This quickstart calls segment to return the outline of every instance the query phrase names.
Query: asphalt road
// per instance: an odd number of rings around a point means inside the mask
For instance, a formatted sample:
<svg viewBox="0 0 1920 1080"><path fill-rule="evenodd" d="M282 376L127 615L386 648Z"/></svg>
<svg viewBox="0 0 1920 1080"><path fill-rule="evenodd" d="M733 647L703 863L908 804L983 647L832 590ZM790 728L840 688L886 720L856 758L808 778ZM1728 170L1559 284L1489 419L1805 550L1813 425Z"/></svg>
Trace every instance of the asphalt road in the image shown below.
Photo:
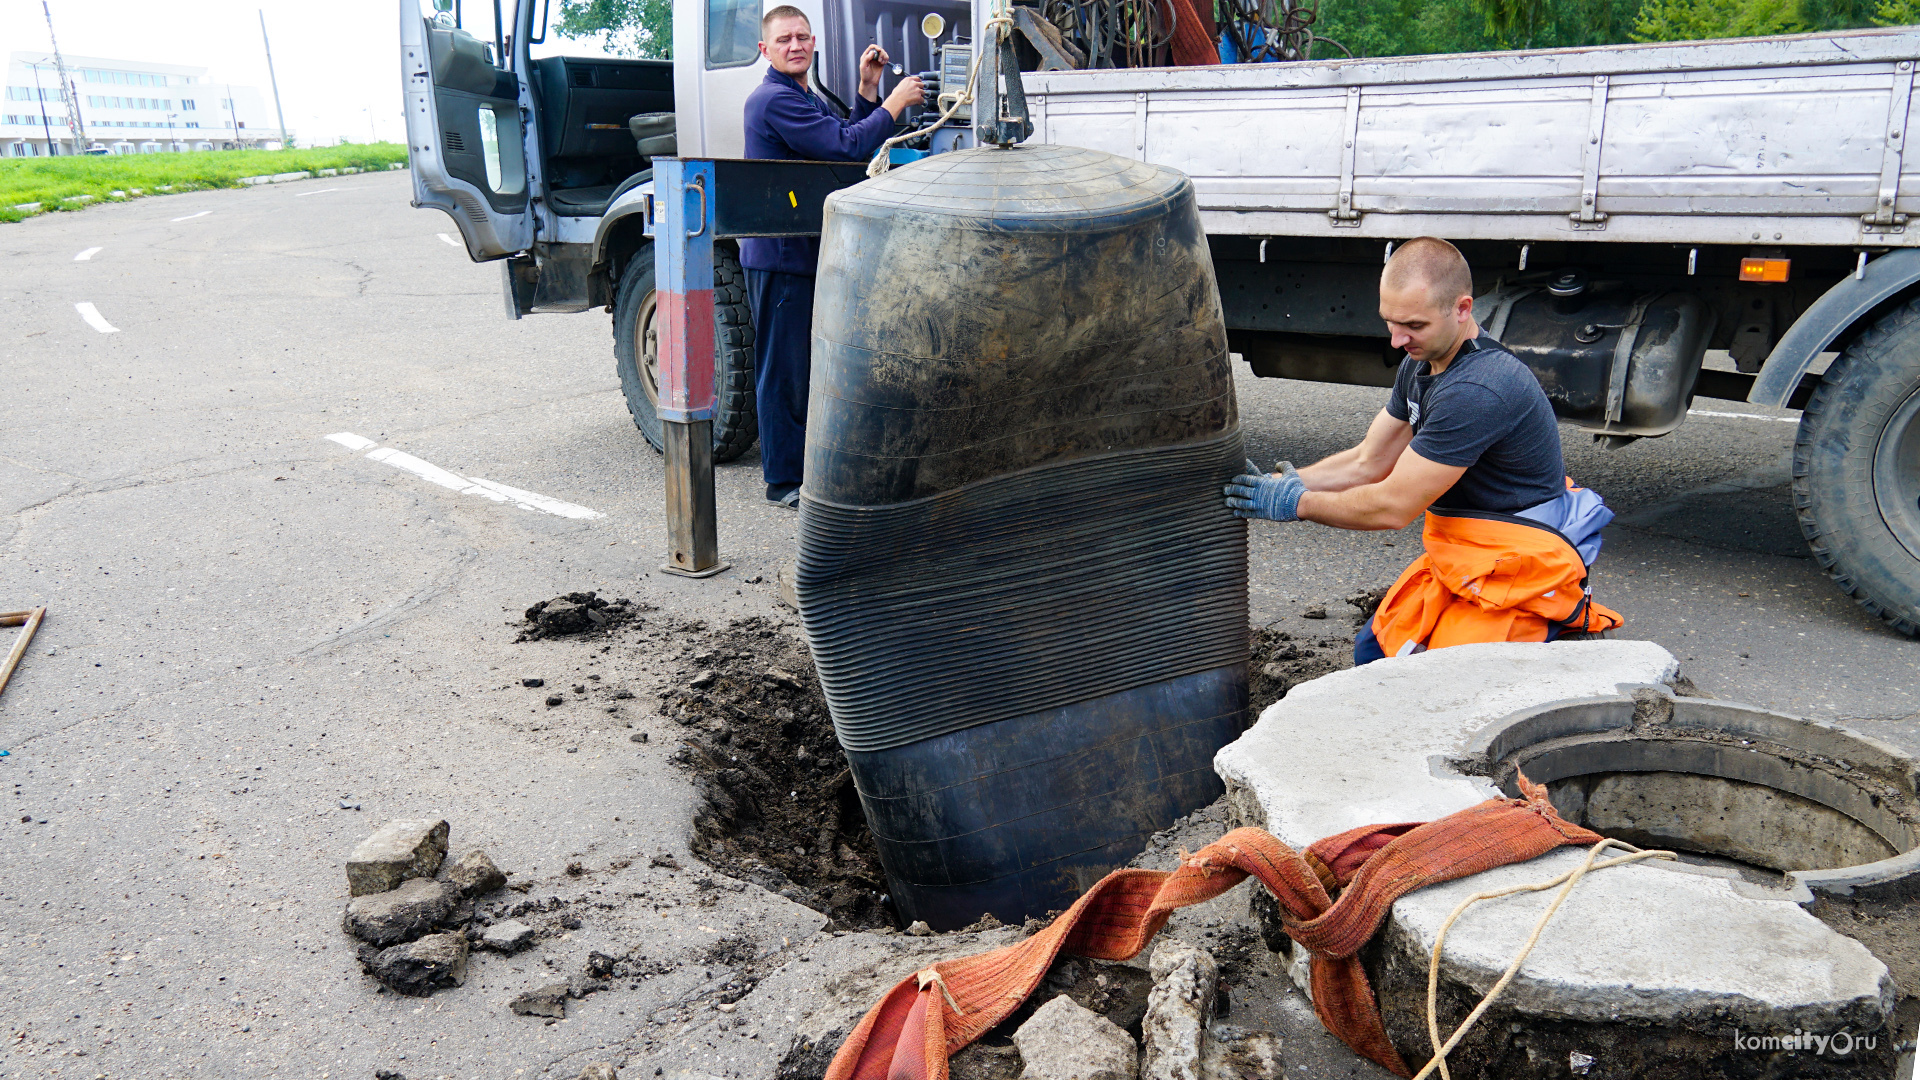
<svg viewBox="0 0 1920 1080"><path fill-rule="evenodd" d="M768 950L815 932L813 913L752 888L711 912L691 902L693 873L648 867L650 854L685 852L691 795L660 744L637 748L626 736L657 722L642 701L618 716L574 708L541 731L542 704L520 678L569 682L597 658L547 643L514 644L510 623L529 602L584 588L633 597L686 617L774 616L773 570L794 548L796 515L762 503L756 457L718 470L721 548L735 569L703 583L662 576L661 463L635 432L617 387L605 314L503 318L497 267L471 265L444 215L409 209L405 173L150 198L0 228L9 273L0 296L0 610L47 603L51 614L0 707L0 1002L0 1076L368 1076L378 1067L418 1076L572 1076L584 1062L649 1044L645 1024L718 973L696 964L621 996L595 996L559 1025L505 1014L511 995L576 969L596 931L685 953L727 932L753 932ZM1569 469L1620 511L1594 578L1598 597L1627 615L1626 635L1661 642L1705 692L1856 725L1920 753L1920 646L1867 619L1821 577L1798 539L1785 489L1792 427L1764 409L1707 401L1676 435L1603 452L1566 430ZM408 814L448 817L456 850L478 844L536 890L586 902L598 888L633 901L535 956L478 958L468 987L421 1001L372 992L338 927L345 853L379 822ZM1341 631L1339 598L1390 581L1415 553L1418 537L1260 524L1254 529L1254 617ZM1385 391L1254 380L1241 374L1241 413L1257 456L1307 461L1357 440ZM717 1072L765 1061L773 1031L728 1065L712 1031L675 1054ZM455 474L445 486L326 437L342 432ZM478 480L543 497L495 500ZM1312 624L1299 612L1332 601L1337 618ZM561 868L578 858L594 872L574 881ZM644 654L620 669L638 682Z"/></svg>

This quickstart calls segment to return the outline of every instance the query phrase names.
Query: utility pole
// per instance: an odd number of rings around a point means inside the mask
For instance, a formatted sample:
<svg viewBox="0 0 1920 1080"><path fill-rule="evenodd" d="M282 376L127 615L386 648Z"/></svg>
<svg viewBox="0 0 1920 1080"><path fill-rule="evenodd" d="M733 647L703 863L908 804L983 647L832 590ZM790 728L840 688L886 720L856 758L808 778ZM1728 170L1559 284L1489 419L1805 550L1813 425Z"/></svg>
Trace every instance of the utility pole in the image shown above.
<svg viewBox="0 0 1920 1080"><path fill-rule="evenodd" d="M43 126L43 132L47 141L49 156L57 156L57 147L51 135L50 124L45 107L44 90L40 83L39 69L42 65L38 63L29 64L34 71L35 87L35 96L39 103L39 108Z"/></svg>
<svg viewBox="0 0 1920 1080"><path fill-rule="evenodd" d="M264 18L264 9L258 9L271 85L275 99L276 111L280 132L282 149L289 149L286 127L271 56L270 43Z"/></svg>
<svg viewBox="0 0 1920 1080"><path fill-rule="evenodd" d="M237 113L234 103L230 84L226 84L226 95L225 102L229 112L231 131L235 149L245 149L238 134Z"/></svg>
<svg viewBox="0 0 1920 1080"><path fill-rule="evenodd" d="M61 87L61 96L67 107L67 119L69 129L76 139L75 149L76 153L84 151L84 145L88 140L79 108L77 91L73 86L67 72L54 32L48 0L42 0L43 8Z"/></svg>

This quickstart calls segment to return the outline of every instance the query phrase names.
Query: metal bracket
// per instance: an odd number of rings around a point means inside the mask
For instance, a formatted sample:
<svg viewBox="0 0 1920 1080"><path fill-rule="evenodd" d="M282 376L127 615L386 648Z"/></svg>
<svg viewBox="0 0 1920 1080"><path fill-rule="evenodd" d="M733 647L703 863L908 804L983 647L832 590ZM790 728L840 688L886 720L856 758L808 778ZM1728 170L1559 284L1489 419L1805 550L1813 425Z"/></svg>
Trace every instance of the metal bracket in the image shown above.
<svg viewBox="0 0 1920 1080"><path fill-rule="evenodd" d="M1862 217L1862 232L1876 234L1902 233L1908 217L1895 211L1903 162L1903 151L1914 76L1914 61L1897 62L1891 81L1889 108L1886 120L1882 167L1874 211Z"/></svg>
<svg viewBox="0 0 1920 1080"><path fill-rule="evenodd" d="M1485 333L1496 341L1501 340L1514 307L1519 300L1539 291L1538 287L1526 286L1511 286L1501 282L1490 292L1476 299L1473 315Z"/></svg>
<svg viewBox="0 0 1920 1080"><path fill-rule="evenodd" d="M1569 217L1575 231L1591 231L1604 230L1608 215L1598 209L1598 178L1603 147L1605 116L1609 91L1608 76L1598 75L1593 78L1587 137L1583 150L1582 180L1579 208Z"/></svg>
<svg viewBox="0 0 1920 1080"><path fill-rule="evenodd" d="M997 45L990 42L980 43L984 51L977 76L974 127L979 143L1006 146L1025 141L1033 132L1012 38L1009 34L999 38Z"/></svg>
<svg viewBox="0 0 1920 1080"><path fill-rule="evenodd" d="M1644 322L1647 310L1662 294L1653 292L1636 300L1623 324L1616 326L1606 325L1604 329L1616 329L1621 332L1616 340L1610 373L1606 417L1607 425L1620 422L1624 412L1624 402L1633 350L1637 342L1637 336Z"/></svg>
<svg viewBox="0 0 1920 1080"><path fill-rule="evenodd" d="M1040 17L1037 9L1023 4L1015 4L1011 11L1016 29L1023 34L1040 58L1039 71L1068 70L1080 70L1087 66L1087 58L1074 43L1066 39L1058 28Z"/></svg>
<svg viewBox="0 0 1920 1080"><path fill-rule="evenodd" d="M1341 175L1336 204L1329 214L1335 227L1357 227L1360 223L1361 214L1353 209L1353 195L1359 122L1361 87L1348 87L1345 120L1345 139L1342 154Z"/></svg>
<svg viewBox="0 0 1920 1080"><path fill-rule="evenodd" d="M1135 97L1134 122L1133 127L1135 158L1144 162L1146 158L1145 150L1147 136L1148 106L1148 95L1144 92L1136 92Z"/></svg>

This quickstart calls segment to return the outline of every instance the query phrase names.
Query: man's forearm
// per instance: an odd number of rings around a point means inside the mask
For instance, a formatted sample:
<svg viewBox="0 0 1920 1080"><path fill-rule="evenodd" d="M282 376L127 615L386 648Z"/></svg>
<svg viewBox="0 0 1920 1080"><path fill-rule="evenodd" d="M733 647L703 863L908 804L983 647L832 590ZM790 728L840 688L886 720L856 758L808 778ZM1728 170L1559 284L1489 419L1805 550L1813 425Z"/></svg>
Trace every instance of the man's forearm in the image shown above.
<svg viewBox="0 0 1920 1080"><path fill-rule="evenodd" d="M1338 491L1310 490L1301 496L1297 510L1300 519L1329 526L1352 530L1397 530L1403 528L1419 515L1421 509L1415 508L1410 512L1387 492L1381 483L1369 483Z"/></svg>
<svg viewBox="0 0 1920 1080"><path fill-rule="evenodd" d="M1301 478L1311 492L1342 492L1359 486L1378 482L1388 470L1379 470L1364 459L1362 447L1352 447L1299 470Z"/></svg>

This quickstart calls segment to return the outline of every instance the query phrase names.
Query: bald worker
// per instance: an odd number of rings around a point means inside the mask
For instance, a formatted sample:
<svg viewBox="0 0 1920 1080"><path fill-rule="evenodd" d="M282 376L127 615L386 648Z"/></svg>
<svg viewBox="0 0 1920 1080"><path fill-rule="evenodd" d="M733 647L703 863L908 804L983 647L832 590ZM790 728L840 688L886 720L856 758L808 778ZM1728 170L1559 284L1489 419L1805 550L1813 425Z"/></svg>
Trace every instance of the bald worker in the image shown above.
<svg viewBox="0 0 1920 1080"><path fill-rule="evenodd" d="M1426 514L1425 555L1405 572L1356 639L1355 663L1475 640L1550 640L1569 630L1598 631L1620 624L1617 616L1591 603L1585 589L1586 567L1599 552L1599 528L1613 517L1596 496L1566 479L1556 416L1535 375L1499 342L1484 334L1474 318L1471 270L1459 250L1441 238L1421 237L1399 246L1382 270L1379 311L1396 349L1405 350L1389 399L1358 445L1297 471L1287 462L1270 475L1253 466L1226 487L1227 503L1239 517L1281 521L1303 520L1349 530L1398 530ZM1516 544L1532 557L1521 582L1512 579Z"/></svg>

